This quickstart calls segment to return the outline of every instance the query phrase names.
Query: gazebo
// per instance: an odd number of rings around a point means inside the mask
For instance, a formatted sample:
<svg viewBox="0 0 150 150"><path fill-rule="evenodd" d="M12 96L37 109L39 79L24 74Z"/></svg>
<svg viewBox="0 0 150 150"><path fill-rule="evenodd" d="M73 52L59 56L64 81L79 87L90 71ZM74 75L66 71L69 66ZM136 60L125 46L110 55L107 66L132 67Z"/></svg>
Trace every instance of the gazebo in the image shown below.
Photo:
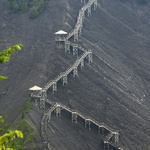
<svg viewBox="0 0 150 150"><path fill-rule="evenodd" d="M36 86L34 86L28 89L31 91L32 91L31 96L34 100L35 101L35 105L38 105L38 101L37 103L39 97L37 95L40 90L42 90L42 88L38 86L34 85Z"/></svg>
<svg viewBox="0 0 150 150"><path fill-rule="evenodd" d="M34 85L36 86L34 86L28 89L31 91L32 91L31 96L32 97L38 93L38 91L42 90L42 88L38 86Z"/></svg>
<svg viewBox="0 0 150 150"><path fill-rule="evenodd" d="M32 91L37 91L42 90L42 88L38 86L34 85L36 86L34 86L30 88L28 89Z"/></svg>
<svg viewBox="0 0 150 150"><path fill-rule="evenodd" d="M56 42L62 42L66 40L67 32L63 31L64 30L60 30L55 33L55 38Z"/></svg>

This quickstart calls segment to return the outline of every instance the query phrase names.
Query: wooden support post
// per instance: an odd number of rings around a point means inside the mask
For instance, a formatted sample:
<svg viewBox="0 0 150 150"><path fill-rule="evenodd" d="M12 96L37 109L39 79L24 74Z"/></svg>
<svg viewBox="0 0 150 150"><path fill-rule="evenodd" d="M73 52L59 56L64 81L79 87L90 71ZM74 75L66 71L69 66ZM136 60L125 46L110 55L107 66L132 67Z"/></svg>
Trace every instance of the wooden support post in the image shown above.
<svg viewBox="0 0 150 150"><path fill-rule="evenodd" d="M86 128L88 124L89 130L91 130L91 125L90 127L91 123L89 119L85 119L85 128Z"/></svg>
<svg viewBox="0 0 150 150"><path fill-rule="evenodd" d="M103 136L104 134L104 129L105 128L101 127L101 132Z"/></svg>
<svg viewBox="0 0 150 150"><path fill-rule="evenodd" d="M72 112L72 122L76 121L74 122L77 123L77 113L76 112Z"/></svg>
<svg viewBox="0 0 150 150"><path fill-rule="evenodd" d="M113 140L116 144L117 143L119 142L119 135L116 131L116 133L114 133Z"/></svg>
<svg viewBox="0 0 150 150"><path fill-rule="evenodd" d="M70 55L70 43L67 39L65 42L65 52L68 52Z"/></svg>
<svg viewBox="0 0 150 150"><path fill-rule="evenodd" d="M75 44L73 46L73 55L78 55L78 46L79 45Z"/></svg>
<svg viewBox="0 0 150 150"><path fill-rule="evenodd" d="M88 12L88 16L92 15L91 14L91 6L89 6L87 10Z"/></svg>
<svg viewBox="0 0 150 150"><path fill-rule="evenodd" d="M45 101L47 97L46 91L44 90L43 89L40 95L40 108L45 108Z"/></svg>
<svg viewBox="0 0 150 150"><path fill-rule="evenodd" d="M92 52L89 52L88 57L89 64L93 62L92 56Z"/></svg>
<svg viewBox="0 0 150 150"><path fill-rule="evenodd" d="M53 93L57 91L57 82L53 82Z"/></svg>
<svg viewBox="0 0 150 150"><path fill-rule="evenodd" d="M74 67L73 72L73 77L79 76L78 75L77 67Z"/></svg>
<svg viewBox="0 0 150 150"><path fill-rule="evenodd" d="M58 117L56 118L61 117L61 106L58 105L56 108L56 117Z"/></svg>
<svg viewBox="0 0 150 150"><path fill-rule="evenodd" d="M44 100L41 96L40 101L40 108L44 108L45 110L45 98Z"/></svg>
<svg viewBox="0 0 150 150"><path fill-rule="evenodd" d="M109 150L109 143L106 141L104 141L104 150Z"/></svg>
<svg viewBox="0 0 150 150"><path fill-rule="evenodd" d="M66 83L67 85L67 75L64 75L63 78L63 87Z"/></svg>

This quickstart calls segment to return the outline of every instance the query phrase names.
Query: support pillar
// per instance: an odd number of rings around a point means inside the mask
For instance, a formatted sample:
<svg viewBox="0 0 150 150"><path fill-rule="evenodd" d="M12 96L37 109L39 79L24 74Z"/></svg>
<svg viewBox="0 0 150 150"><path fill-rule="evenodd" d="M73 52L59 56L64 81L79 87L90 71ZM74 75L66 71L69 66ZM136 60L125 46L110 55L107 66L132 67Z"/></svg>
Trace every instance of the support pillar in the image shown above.
<svg viewBox="0 0 150 150"><path fill-rule="evenodd" d="M45 101L47 97L46 91L44 90L43 89L40 95L40 108L45 108Z"/></svg>
<svg viewBox="0 0 150 150"><path fill-rule="evenodd" d="M67 75L63 76L63 87L66 83L67 85Z"/></svg>
<svg viewBox="0 0 150 150"><path fill-rule="evenodd" d="M98 126L98 134L101 134L101 128L102 127Z"/></svg>
<svg viewBox="0 0 150 150"><path fill-rule="evenodd" d="M81 66L81 70L84 66L84 57L81 61L80 66Z"/></svg>
<svg viewBox="0 0 150 150"><path fill-rule="evenodd" d="M79 45L75 44L73 46L73 55L78 55L78 46Z"/></svg>
<svg viewBox="0 0 150 150"><path fill-rule="evenodd" d="M70 55L70 43L67 39L65 42L65 52L68 52Z"/></svg>
<svg viewBox="0 0 150 150"><path fill-rule="evenodd" d="M92 15L91 14L91 6L89 6L87 10L88 16Z"/></svg>
<svg viewBox="0 0 150 150"><path fill-rule="evenodd" d="M98 134L100 134L104 135L104 128L102 126L98 126Z"/></svg>
<svg viewBox="0 0 150 150"><path fill-rule="evenodd" d="M89 52L88 57L89 64L93 62L92 56L92 52Z"/></svg>
<svg viewBox="0 0 150 150"><path fill-rule="evenodd" d="M57 91L57 82L53 82L53 93Z"/></svg>
<svg viewBox="0 0 150 150"><path fill-rule="evenodd" d="M91 130L91 126L90 128L91 123L89 119L85 119L85 128L86 128L88 124L89 130Z"/></svg>
<svg viewBox="0 0 150 150"><path fill-rule="evenodd" d="M45 110L45 99L44 98L40 98L40 108L44 108Z"/></svg>
<svg viewBox="0 0 150 150"><path fill-rule="evenodd" d="M57 119L59 117L61 117L61 106L59 104L56 108L56 115Z"/></svg>
<svg viewBox="0 0 150 150"><path fill-rule="evenodd" d="M104 141L104 150L109 150L109 143L106 141Z"/></svg>
<svg viewBox="0 0 150 150"><path fill-rule="evenodd" d="M79 76L78 75L77 67L74 67L73 70L73 77Z"/></svg>
<svg viewBox="0 0 150 150"><path fill-rule="evenodd" d="M98 134L100 134L104 135L104 128L102 126L98 126Z"/></svg>
<svg viewBox="0 0 150 150"><path fill-rule="evenodd" d="M118 133L114 133L113 137L113 141L116 143L118 143L119 139L119 134Z"/></svg>
<svg viewBox="0 0 150 150"><path fill-rule="evenodd" d="M72 122L76 121L74 122L77 123L77 113L76 112L72 112Z"/></svg>

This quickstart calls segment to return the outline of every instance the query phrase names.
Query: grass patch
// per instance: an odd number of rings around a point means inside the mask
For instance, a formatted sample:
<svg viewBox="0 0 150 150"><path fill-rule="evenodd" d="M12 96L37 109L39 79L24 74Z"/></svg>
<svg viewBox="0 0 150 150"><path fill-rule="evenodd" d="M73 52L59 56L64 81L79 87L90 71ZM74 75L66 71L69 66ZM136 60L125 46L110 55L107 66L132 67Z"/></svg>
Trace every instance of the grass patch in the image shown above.
<svg viewBox="0 0 150 150"><path fill-rule="evenodd" d="M22 111L21 118L22 116L22 119L26 117L26 116L30 111L32 107L31 100L32 99L28 99L24 105L24 107Z"/></svg>
<svg viewBox="0 0 150 150"><path fill-rule="evenodd" d="M33 149L37 147L37 139L36 141L37 134L35 126L31 122L27 120L26 116L30 111L32 107L31 101L29 98L25 104L23 109L21 113L14 122L11 126L11 130L18 130L22 131L22 132L24 136L24 138L22 139L16 139L16 142L18 146L23 148L24 149Z"/></svg>

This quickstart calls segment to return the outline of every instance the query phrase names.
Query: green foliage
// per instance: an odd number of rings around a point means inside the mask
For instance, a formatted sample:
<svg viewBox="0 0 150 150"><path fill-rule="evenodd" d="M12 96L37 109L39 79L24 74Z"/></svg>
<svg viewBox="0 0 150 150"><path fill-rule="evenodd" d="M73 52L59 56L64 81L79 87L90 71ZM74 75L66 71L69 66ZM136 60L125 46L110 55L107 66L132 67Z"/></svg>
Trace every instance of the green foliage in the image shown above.
<svg viewBox="0 0 150 150"><path fill-rule="evenodd" d="M20 139L16 141L18 146L19 146L30 149L31 148L35 148L37 147L36 134L36 130L33 124L26 119L26 115L30 112L32 106L31 101L31 99L28 99L26 103L25 102L24 107L21 113L12 125L11 127L13 130L17 129L22 131L24 134L24 138L22 139Z"/></svg>
<svg viewBox="0 0 150 150"><path fill-rule="evenodd" d="M15 0L13 3L13 10L14 12L18 12L20 10L19 6L16 2Z"/></svg>
<svg viewBox="0 0 150 150"><path fill-rule="evenodd" d="M34 19L35 18L39 15L37 7L33 7L33 9L32 7L29 14L30 16L30 18Z"/></svg>
<svg viewBox="0 0 150 150"><path fill-rule="evenodd" d="M17 130L6 130L8 129L8 125L4 125L3 128L0 128L0 150L21 150L23 149L19 147L23 145L18 145L18 141L16 142L15 140L18 138L23 138L23 133L21 131ZM7 62L11 59L10 58L14 53L14 51L19 50L21 50L21 46L22 48L23 46L22 44L19 44L9 47L1 52L0 53L0 64L5 63L3 62ZM1 115L0 117L0 122L3 123L4 121ZM0 76L0 79L5 79L8 77ZM29 107L28 105L27 109Z"/></svg>
<svg viewBox="0 0 150 150"><path fill-rule="evenodd" d="M16 138L23 138L23 134L22 132L18 130L13 130L15 131L8 130L4 133L3 133L7 128L5 125L4 127L0 129L0 132L3 134L0 134L0 150L17 150L18 145L17 145L16 141L15 143ZM4 120L2 118L2 116L0 116L0 122L2 122L3 124Z"/></svg>
<svg viewBox="0 0 150 150"><path fill-rule="evenodd" d="M7 62L11 59L10 58L14 53L14 51L19 50L21 50L21 46L22 47L24 46L22 44L18 44L10 47L7 47L7 49L2 51L1 53L0 51L0 64L2 64L3 62Z"/></svg>
<svg viewBox="0 0 150 150"><path fill-rule="evenodd" d="M22 2L20 6L20 9L22 13L25 13L27 10L27 3L26 2Z"/></svg>
<svg viewBox="0 0 150 150"><path fill-rule="evenodd" d="M0 117L0 122L4 122L4 121L1 115Z"/></svg>
<svg viewBox="0 0 150 150"><path fill-rule="evenodd" d="M35 18L41 13L42 13L45 7L48 2L48 0L4 0L4 3L5 7L14 12L20 12L22 13L29 12L29 14L30 18L34 19Z"/></svg>
<svg viewBox="0 0 150 150"><path fill-rule="evenodd" d="M22 139L17 140L17 142L18 146L26 148L35 148L36 146L36 134L35 129L32 123L30 122L26 119L19 119L18 117L17 124L15 125L15 129L17 126L17 129L21 130L24 134L24 138Z"/></svg>
<svg viewBox="0 0 150 150"><path fill-rule="evenodd" d="M5 79L6 79L8 78L4 76L0 76L0 80Z"/></svg>
<svg viewBox="0 0 150 150"><path fill-rule="evenodd" d="M22 119L26 117L26 116L30 111L32 106L31 101L31 99L28 99L24 106L23 110L22 111L22 116L21 114Z"/></svg>
<svg viewBox="0 0 150 150"><path fill-rule="evenodd" d="M14 54L14 51L19 50L21 50L21 46L22 47L24 46L22 44L18 44L10 47L7 47L6 49L1 52L0 53L0 64L5 63L3 62L8 62L13 54ZM0 79L6 79L8 78L4 76L0 76Z"/></svg>
<svg viewBox="0 0 150 150"><path fill-rule="evenodd" d="M10 8L11 2L10 4L9 0L4 0L4 4L6 8L10 9Z"/></svg>

